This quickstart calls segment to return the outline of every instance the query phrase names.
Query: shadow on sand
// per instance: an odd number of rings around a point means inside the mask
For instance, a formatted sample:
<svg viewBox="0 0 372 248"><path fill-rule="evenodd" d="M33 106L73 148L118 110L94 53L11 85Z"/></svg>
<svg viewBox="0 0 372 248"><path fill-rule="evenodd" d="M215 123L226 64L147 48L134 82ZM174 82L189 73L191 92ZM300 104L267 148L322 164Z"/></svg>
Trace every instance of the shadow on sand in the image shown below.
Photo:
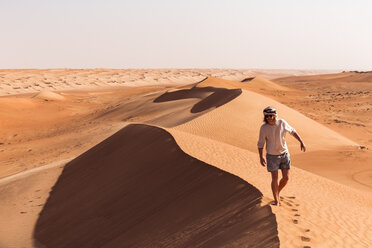
<svg viewBox="0 0 372 248"><path fill-rule="evenodd" d="M253 80L254 79L256 78L254 77L249 77L244 79L240 82L248 82Z"/></svg>
<svg viewBox="0 0 372 248"><path fill-rule="evenodd" d="M209 109L214 107L216 108L221 106L231 101L237 97L242 93L242 89L230 89L209 87L197 88L199 87L194 87L190 89L185 89L171 92L167 92L156 98L153 102L162 102L193 98L198 98L202 99L191 108L191 113L198 113Z"/></svg>
<svg viewBox="0 0 372 248"><path fill-rule="evenodd" d="M35 247L67 248L99 247L218 247L222 246L235 247L279 247L276 219L269 206L260 206L262 195L257 189L242 179L200 161L186 154L180 149L171 135L161 128L140 124L133 124L126 127L67 164L54 187L40 215L34 230Z"/></svg>

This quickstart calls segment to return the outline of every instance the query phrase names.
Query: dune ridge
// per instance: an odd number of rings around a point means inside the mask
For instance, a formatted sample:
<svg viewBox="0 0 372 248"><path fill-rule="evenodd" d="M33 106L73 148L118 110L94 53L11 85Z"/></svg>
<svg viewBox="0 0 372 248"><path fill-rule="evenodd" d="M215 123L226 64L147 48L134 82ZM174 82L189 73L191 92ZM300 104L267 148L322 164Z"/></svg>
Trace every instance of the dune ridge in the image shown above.
<svg viewBox="0 0 372 248"><path fill-rule="evenodd" d="M36 98L48 101L49 100L61 100L66 99L63 96L57 93L51 91L45 90L42 91L33 96L33 98Z"/></svg>
<svg viewBox="0 0 372 248"><path fill-rule="evenodd" d="M52 191L40 215L34 232L36 243L49 247L117 247L123 244L133 247L162 247L166 246L179 247L219 247L232 245L242 247L279 247L279 241L276 237L276 229L275 218L268 206L259 206L262 194L246 182L232 175L217 169L183 153L169 134L160 128L138 124L131 124L67 164Z"/></svg>
<svg viewBox="0 0 372 248"><path fill-rule="evenodd" d="M301 127L300 135L303 136L309 146L309 150L324 150L331 149L342 146L357 146L358 144L352 141L316 122L296 111L276 101L264 96L250 91L244 90L245 83L234 82L221 79L218 79L216 84L220 87L226 82L227 87L239 87L243 88L242 94L237 98L210 113L201 116L180 126L175 127L180 130L203 136L212 137L217 140L256 152L257 149L256 142L258 138L258 131L262 123L262 110L269 105L274 105L277 109L279 114L279 118L282 117L288 121L294 127ZM215 82L213 77L197 85L197 87L203 87L211 85ZM298 145L292 140L288 138L288 144L290 149L296 153Z"/></svg>
<svg viewBox="0 0 372 248"><path fill-rule="evenodd" d="M301 247L305 246L318 247L369 247L372 243L370 227L372 223L372 195L349 187L305 171L294 166L291 170L289 183L282 193L282 207L272 209L278 221L278 230L281 247ZM203 137L185 132L172 127L169 131L175 138L180 147L187 153L200 160L236 175L249 182L260 190L267 202L271 201L270 176L258 162L258 155L245 149L218 141L211 137Z"/></svg>
<svg viewBox="0 0 372 248"><path fill-rule="evenodd" d="M254 89L267 90L274 91L272 90L283 91L292 91L292 89L277 84L271 81L259 76L256 76L252 78L249 78L250 80L243 79L242 81L234 81L221 78L217 78L212 76L210 76L195 85L197 87L216 87L227 88L232 89L237 88L249 90Z"/></svg>

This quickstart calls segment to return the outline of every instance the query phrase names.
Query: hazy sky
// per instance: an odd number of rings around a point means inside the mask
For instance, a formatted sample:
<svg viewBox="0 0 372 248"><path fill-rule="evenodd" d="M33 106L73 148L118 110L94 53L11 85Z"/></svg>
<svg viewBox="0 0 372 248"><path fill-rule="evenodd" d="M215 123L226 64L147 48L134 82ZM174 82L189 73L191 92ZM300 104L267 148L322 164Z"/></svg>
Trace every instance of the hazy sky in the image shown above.
<svg viewBox="0 0 372 248"><path fill-rule="evenodd" d="M103 1L87 0L0 0L0 68L178 68L264 68L372 70L372 1L364 0L337 1L333 0L224 0L133 0L121 1L107 0Z"/></svg>

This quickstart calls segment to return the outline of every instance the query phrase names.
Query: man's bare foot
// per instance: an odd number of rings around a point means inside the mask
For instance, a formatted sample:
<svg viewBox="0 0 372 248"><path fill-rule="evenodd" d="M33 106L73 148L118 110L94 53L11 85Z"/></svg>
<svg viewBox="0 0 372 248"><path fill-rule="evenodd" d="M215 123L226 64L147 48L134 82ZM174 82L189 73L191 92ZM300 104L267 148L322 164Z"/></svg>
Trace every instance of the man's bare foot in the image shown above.
<svg viewBox="0 0 372 248"><path fill-rule="evenodd" d="M280 202L278 201L273 201L272 200L271 205L277 206L280 206Z"/></svg>

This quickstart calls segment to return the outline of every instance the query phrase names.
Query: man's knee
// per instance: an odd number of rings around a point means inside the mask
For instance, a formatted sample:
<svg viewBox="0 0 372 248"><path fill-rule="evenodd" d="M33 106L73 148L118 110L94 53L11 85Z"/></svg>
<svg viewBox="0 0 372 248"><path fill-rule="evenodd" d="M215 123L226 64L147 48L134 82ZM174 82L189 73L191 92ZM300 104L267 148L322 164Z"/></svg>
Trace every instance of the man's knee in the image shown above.
<svg viewBox="0 0 372 248"><path fill-rule="evenodd" d="M272 179L273 183L274 181L278 181L278 172L277 171L275 172L271 172Z"/></svg>
<svg viewBox="0 0 372 248"><path fill-rule="evenodd" d="M288 181L289 179L289 175L283 175L283 178L281 178L285 181Z"/></svg>

